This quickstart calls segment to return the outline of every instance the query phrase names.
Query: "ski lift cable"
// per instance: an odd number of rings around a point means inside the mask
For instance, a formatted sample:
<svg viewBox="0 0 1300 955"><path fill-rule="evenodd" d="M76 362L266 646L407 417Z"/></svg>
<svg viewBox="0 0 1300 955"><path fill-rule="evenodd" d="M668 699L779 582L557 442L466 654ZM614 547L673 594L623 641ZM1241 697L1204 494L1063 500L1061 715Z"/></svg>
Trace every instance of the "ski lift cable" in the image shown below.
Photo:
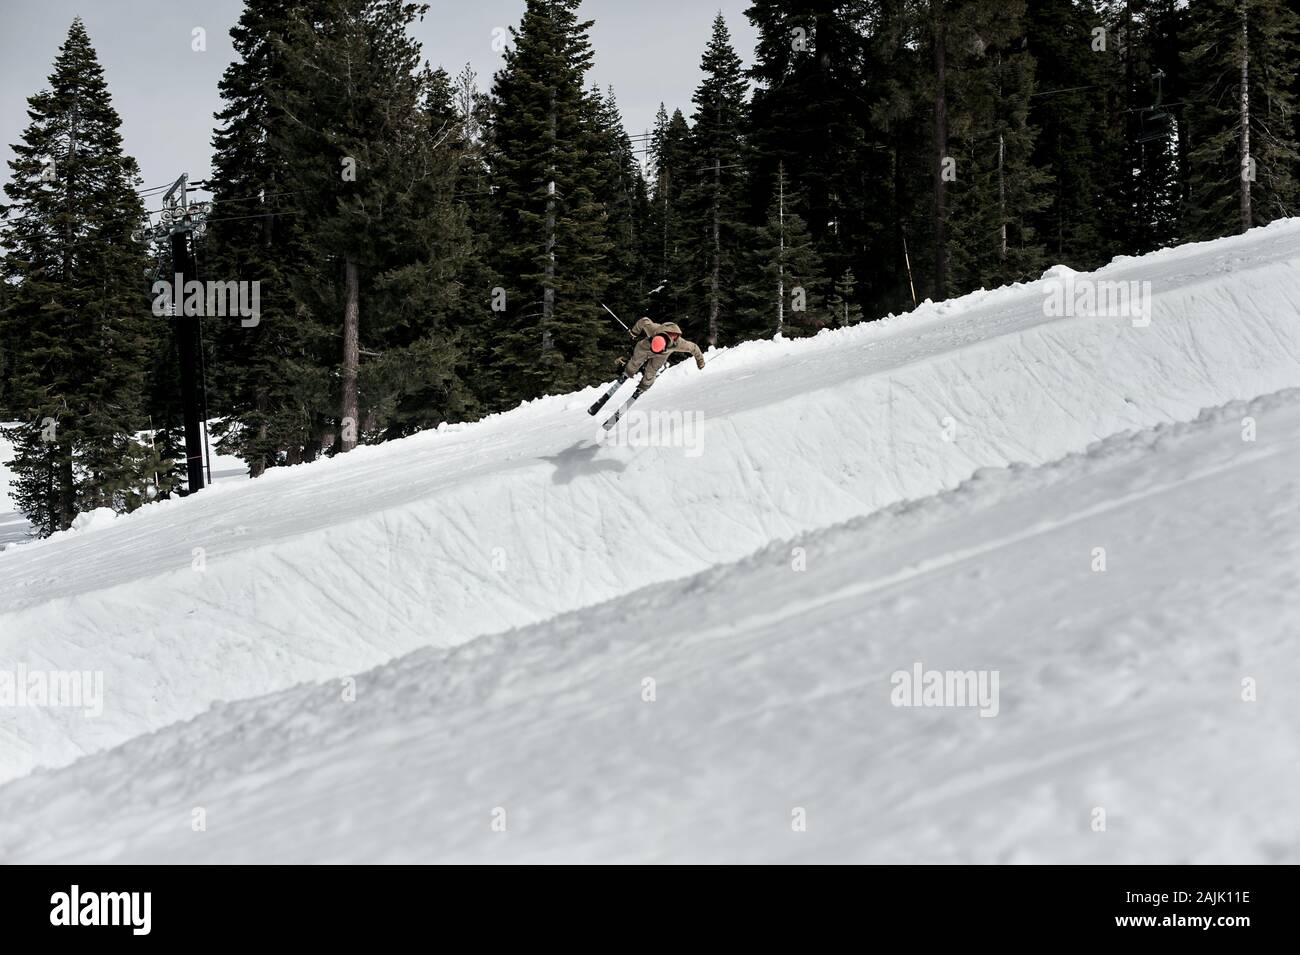
<svg viewBox="0 0 1300 955"><path fill-rule="evenodd" d="M1030 94L1029 98L1033 98L1061 93L1093 89L1102 87L1105 84L1093 84L1088 85L1041 91Z"/></svg>

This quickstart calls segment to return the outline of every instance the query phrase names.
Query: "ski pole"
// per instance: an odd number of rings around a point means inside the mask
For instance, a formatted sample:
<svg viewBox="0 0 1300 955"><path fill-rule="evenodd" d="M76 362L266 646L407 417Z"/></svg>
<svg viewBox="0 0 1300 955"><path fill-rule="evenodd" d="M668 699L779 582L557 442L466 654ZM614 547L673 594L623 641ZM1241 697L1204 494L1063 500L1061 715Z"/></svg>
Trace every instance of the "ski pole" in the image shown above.
<svg viewBox="0 0 1300 955"><path fill-rule="evenodd" d="M631 334L631 329L624 323L619 318L611 309L602 302L601 305L623 328Z"/></svg>

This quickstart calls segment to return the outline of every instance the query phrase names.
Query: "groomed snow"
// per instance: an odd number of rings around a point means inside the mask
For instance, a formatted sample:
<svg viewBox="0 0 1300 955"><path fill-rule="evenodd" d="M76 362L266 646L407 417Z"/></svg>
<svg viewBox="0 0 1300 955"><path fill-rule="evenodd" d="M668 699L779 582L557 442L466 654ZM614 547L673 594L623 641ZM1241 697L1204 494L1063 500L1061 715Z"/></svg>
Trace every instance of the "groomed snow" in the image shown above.
<svg viewBox="0 0 1300 955"><path fill-rule="evenodd" d="M702 374L689 365L673 368L638 406L642 412L703 415L697 449L600 445L586 410L597 390L546 398L476 424L434 432L150 507L120 520L0 552L0 666L104 672L105 713L92 720L66 708L0 711L0 779L58 765L201 712L214 701L240 699L362 670L423 646L449 647L733 562L771 543L953 488L981 468L1048 463L1119 432L1195 418L1201 409L1300 385L1300 222L1284 222L1243 236L1115 262L1091 278L1150 281L1154 307L1149 327L1134 327L1127 319L1045 316L1045 282L977 293L891 320L823 334L812 340L752 343L714 354Z"/></svg>
<svg viewBox="0 0 1300 955"><path fill-rule="evenodd" d="M340 680L213 708L205 714L51 773L40 772L0 788L0 860L8 862L454 862L485 861L736 862L1292 862L1300 861L1300 694L1300 605L1291 596L1300 585L1300 390L1098 443L1087 452L1040 468L983 469L958 489L774 544L738 562L457 648L422 650L355 677L355 699ZM893 675L915 667L998 672L995 716L971 707L895 707Z"/></svg>

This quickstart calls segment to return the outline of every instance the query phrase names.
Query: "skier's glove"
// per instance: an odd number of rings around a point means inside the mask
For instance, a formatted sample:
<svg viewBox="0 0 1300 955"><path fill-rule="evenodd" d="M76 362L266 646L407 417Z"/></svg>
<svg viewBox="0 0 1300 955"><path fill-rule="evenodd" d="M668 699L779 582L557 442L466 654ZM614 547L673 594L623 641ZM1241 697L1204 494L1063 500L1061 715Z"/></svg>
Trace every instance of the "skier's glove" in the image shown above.
<svg viewBox="0 0 1300 955"><path fill-rule="evenodd" d="M696 358L697 367L701 370L705 367L705 361L702 356Z"/></svg>

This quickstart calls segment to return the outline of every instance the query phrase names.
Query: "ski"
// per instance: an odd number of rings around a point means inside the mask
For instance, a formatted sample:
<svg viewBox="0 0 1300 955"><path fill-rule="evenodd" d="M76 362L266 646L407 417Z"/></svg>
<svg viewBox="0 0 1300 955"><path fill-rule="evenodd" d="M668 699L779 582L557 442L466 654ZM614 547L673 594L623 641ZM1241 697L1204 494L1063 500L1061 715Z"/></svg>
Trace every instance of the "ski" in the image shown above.
<svg viewBox="0 0 1300 955"><path fill-rule="evenodd" d="M589 415L596 415L599 411L615 393L624 382L628 380L627 374L621 374L609 388L589 409Z"/></svg>
<svg viewBox="0 0 1300 955"><path fill-rule="evenodd" d="M642 393L639 389L633 393L603 425L604 430L609 431L614 427L623 415Z"/></svg>

